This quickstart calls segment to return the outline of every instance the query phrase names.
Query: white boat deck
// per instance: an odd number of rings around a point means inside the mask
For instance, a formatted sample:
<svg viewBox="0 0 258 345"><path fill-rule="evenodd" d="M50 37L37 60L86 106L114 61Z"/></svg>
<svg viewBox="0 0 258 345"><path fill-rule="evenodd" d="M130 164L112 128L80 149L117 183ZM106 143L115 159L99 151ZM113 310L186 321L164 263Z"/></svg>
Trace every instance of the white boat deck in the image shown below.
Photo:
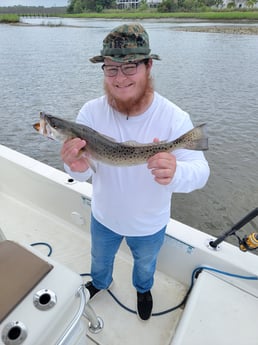
<svg viewBox="0 0 258 345"><path fill-rule="evenodd" d="M17 242L29 244L36 242L48 242L54 250L51 258L79 273L86 273L90 271L90 240L88 232L78 232L78 227L74 227L58 218L53 218L46 212L32 207L4 194L0 194L0 202L1 216L0 226L6 237ZM152 345L168 345L171 341L177 324L183 310L180 309L162 316L154 316L147 322L140 321L137 316L121 308L105 290L93 299L91 305L104 322L104 329L97 335L88 332L88 344L117 345L147 344ZM114 282L110 290L123 303L128 307L135 310L136 294L131 282L131 272L132 268L130 256L121 250L116 259L114 275ZM178 304L183 298L187 289L181 284L157 271L155 279L155 285L153 289L154 305L153 313L162 311ZM41 253L47 254L49 250L45 247L39 246ZM85 281L90 278L84 277Z"/></svg>
<svg viewBox="0 0 258 345"><path fill-rule="evenodd" d="M255 330L257 325L258 291L258 283L256 279L244 280L222 276L201 273L194 286L184 310L180 309L161 316L154 316L147 322L140 321L135 314L128 312L118 305L106 291L99 294L90 303L98 316L104 320L104 329L96 335L87 330L87 345L193 345L197 344L222 345L241 345L247 342L250 345L257 345ZM68 267L77 273L88 273L90 269L90 237L89 232L91 185L77 182L71 185L67 184L67 175L52 168L0 145L0 227L8 239L27 245L36 242L46 242L53 247L52 259ZM181 223L171 220L165 242L160 255L153 290L154 304L153 313L157 313L178 305L183 299L189 286L192 272L198 267L205 265L227 272L257 278L258 274L258 256L240 251L235 247L223 242L219 251L212 250L208 245L211 237ZM110 289L117 298L129 308L135 310L136 294L131 282L132 260L124 243L115 260L114 283ZM34 248L47 255L49 249L43 246ZM65 285L66 281L60 281L60 285ZM85 282L90 278L84 277Z"/></svg>

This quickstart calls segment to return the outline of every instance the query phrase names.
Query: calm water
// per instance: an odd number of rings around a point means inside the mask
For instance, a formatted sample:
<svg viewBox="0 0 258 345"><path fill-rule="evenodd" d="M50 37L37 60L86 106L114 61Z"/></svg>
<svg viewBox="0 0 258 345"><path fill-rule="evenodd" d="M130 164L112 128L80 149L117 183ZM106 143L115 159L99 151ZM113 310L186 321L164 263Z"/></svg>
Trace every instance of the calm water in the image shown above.
<svg viewBox="0 0 258 345"><path fill-rule="evenodd" d="M214 235L220 234L229 228L249 211L258 206L258 185L257 181L258 157L258 36L182 32L173 30L178 26L194 24L170 22L144 21L144 25L149 33L153 53L158 53L163 61L154 63L153 74L155 81L156 90L190 113L195 125L204 122L208 123L210 142L210 150L206 153L211 169L211 174L208 184L203 190L184 195L180 194L174 195L172 210L174 218ZM43 26L20 26L0 25L0 116L1 120L0 135L0 143L61 169L62 165L59 155L60 145L46 140L33 131L32 124L38 120L38 115L41 110L73 120L84 102L103 94L102 73L98 64L94 65L89 62L89 58L99 53L104 36L115 26L121 24L121 21L99 20L57 20L62 26L57 27ZM246 231L258 231L258 219L246 226ZM195 25L213 25L208 22Z"/></svg>

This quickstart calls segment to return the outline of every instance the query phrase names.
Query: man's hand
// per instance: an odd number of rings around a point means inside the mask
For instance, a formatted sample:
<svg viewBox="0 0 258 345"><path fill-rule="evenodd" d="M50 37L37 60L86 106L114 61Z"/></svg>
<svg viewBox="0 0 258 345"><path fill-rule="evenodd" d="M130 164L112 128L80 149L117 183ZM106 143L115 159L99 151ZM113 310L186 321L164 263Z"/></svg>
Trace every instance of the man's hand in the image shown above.
<svg viewBox="0 0 258 345"><path fill-rule="evenodd" d="M81 154L80 150L84 147L86 146L86 141L78 138L74 138L74 139L69 140L64 143L61 150L61 156L64 163L68 165L72 171L78 172L82 172L86 171L89 167L88 161L86 156Z"/></svg>
<svg viewBox="0 0 258 345"><path fill-rule="evenodd" d="M155 181L162 185L166 185L170 183L172 180L174 176L176 169L176 157L170 153L164 152L160 152L149 158L147 162L148 163L147 167L152 170L151 171L155 178ZM154 142L158 142L159 140L154 138Z"/></svg>

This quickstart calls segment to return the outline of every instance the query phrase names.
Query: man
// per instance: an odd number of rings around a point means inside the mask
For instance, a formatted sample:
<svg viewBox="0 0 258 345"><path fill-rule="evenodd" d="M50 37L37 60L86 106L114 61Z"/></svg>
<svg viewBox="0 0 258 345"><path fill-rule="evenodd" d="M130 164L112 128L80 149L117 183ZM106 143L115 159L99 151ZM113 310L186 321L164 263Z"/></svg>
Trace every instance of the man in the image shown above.
<svg viewBox="0 0 258 345"><path fill-rule="evenodd" d="M92 176L93 187L91 233L92 237L92 257L91 272L92 280L86 284L91 298L101 290L108 288L111 284L114 258L124 237L134 257L133 284L137 292L137 313L142 320L149 320L153 305L151 290L153 283L157 257L163 243L166 226L170 217L170 201L172 192L190 192L205 185L209 175L209 168L202 152L183 150L177 150L173 154L161 152L150 158L146 164L127 167L112 167L96 161L95 171L92 170L86 157L79 155L79 150L88 144L77 137L65 143L61 153L67 171L74 178L82 181ZM134 141L145 143L161 140L173 140L193 128L189 115L153 90L151 75L153 59L159 60L159 56L150 54L148 34L140 24L124 24L111 31L104 40L101 55L89 59L94 63L103 63L105 95L86 103L82 108L76 122L84 124L107 136L114 138L117 142Z"/></svg>

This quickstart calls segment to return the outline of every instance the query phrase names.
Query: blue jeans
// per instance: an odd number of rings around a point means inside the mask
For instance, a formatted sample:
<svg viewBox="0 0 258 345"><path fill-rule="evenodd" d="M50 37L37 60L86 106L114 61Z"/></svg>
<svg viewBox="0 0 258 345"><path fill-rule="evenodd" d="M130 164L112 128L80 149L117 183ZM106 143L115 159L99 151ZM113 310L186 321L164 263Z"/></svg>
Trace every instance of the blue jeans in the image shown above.
<svg viewBox="0 0 258 345"><path fill-rule="evenodd" d="M91 234L92 238L91 255L92 259L91 266L91 273L93 284L97 289L107 289L111 283L115 256L124 237L112 231L100 223L92 216L91 219ZM150 290L154 281L154 275L156 267L157 256L164 241L166 226L165 227L153 235L137 237L138 236L126 236L125 239L132 253L134 260L133 274L132 276L133 284L138 292L143 293Z"/></svg>

